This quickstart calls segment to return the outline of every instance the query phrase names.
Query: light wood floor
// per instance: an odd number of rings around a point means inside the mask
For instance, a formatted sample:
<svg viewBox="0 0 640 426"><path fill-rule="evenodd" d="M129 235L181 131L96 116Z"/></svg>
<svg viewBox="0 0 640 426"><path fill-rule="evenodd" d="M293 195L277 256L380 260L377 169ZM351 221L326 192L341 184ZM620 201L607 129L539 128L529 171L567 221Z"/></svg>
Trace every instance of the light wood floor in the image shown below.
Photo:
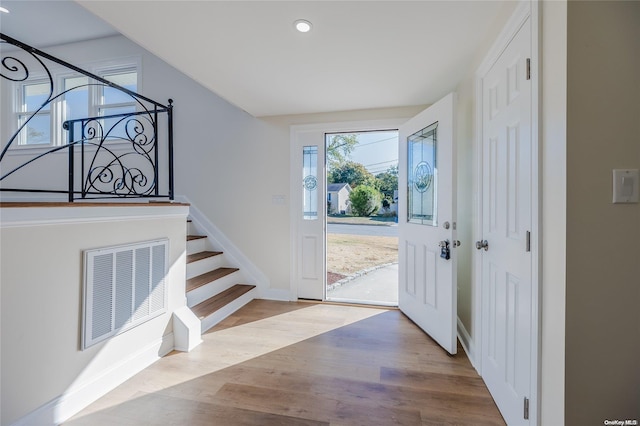
<svg viewBox="0 0 640 426"><path fill-rule="evenodd" d="M452 358L397 310L323 304L278 302L255 300L204 335L204 342L190 353L173 352L100 399L69 421L67 425L190 425L382 425L505 425L503 420L483 383L462 351Z"/></svg>

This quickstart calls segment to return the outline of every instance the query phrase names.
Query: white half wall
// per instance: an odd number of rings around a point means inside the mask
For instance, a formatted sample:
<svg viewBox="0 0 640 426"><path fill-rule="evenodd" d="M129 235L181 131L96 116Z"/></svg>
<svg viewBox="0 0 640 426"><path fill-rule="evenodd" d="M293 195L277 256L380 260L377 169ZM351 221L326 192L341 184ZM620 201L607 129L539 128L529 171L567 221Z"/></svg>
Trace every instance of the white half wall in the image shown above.
<svg viewBox="0 0 640 426"><path fill-rule="evenodd" d="M185 256L187 206L156 207L91 207L1 208L0 245L1 337L2 405L1 424L55 425L61 422L173 349L172 312L185 304ZM83 250L154 240L169 238L169 261L166 279L167 296L167 312L130 330L84 350L80 350L82 322ZM96 209L100 210L100 215L92 214Z"/></svg>

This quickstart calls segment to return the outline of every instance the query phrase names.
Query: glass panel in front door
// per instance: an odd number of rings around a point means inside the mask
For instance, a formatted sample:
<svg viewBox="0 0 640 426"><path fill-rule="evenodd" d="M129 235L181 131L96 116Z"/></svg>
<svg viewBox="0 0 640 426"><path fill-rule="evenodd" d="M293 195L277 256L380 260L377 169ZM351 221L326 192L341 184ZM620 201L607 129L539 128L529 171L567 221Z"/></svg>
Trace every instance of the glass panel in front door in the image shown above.
<svg viewBox="0 0 640 426"><path fill-rule="evenodd" d="M407 170L408 192L408 222L413 223L432 226L437 226L437 165L436 161L437 147L437 130L438 124L437 122L413 134L407 138L408 145L408 165Z"/></svg>

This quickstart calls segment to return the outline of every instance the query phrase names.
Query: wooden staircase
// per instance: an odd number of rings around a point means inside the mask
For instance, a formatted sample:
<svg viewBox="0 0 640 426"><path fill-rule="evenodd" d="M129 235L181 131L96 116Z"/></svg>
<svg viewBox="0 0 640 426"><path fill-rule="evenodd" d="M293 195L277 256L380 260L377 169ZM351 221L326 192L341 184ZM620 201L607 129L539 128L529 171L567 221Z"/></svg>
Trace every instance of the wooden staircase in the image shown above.
<svg viewBox="0 0 640 426"><path fill-rule="evenodd" d="M240 284L244 279L240 269L229 266L223 252L214 249L208 237L199 232L192 220L187 221L187 244L186 287L187 305L201 322L201 334L256 297L257 292L256 285Z"/></svg>

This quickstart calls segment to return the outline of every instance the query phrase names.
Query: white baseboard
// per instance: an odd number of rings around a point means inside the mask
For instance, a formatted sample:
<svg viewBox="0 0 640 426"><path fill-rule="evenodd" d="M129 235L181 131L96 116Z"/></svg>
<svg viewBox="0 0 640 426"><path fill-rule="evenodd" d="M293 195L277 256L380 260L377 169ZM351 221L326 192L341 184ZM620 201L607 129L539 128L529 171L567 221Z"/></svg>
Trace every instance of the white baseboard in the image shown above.
<svg viewBox="0 0 640 426"><path fill-rule="evenodd" d="M12 426L53 426L64 422L110 391L147 367L171 351L174 346L174 338L173 333L169 333L160 339L97 375L89 381L71 387L65 393L45 404L13 423Z"/></svg>
<svg viewBox="0 0 640 426"><path fill-rule="evenodd" d="M249 259L238 247L234 245L230 239L216 226L185 196L180 195L175 198L179 201L190 204L189 214L196 224L202 227L211 241L222 250L229 261L236 267L240 269L245 276L251 281L247 284L255 284L261 294L263 289L269 289L270 282L267 276L253 263Z"/></svg>
<svg viewBox="0 0 640 426"><path fill-rule="evenodd" d="M292 292L288 289L266 288L259 292L259 297L260 299L280 301L294 301L298 299L292 296Z"/></svg>
<svg viewBox="0 0 640 426"><path fill-rule="evenodd" d="M475 347L474 342L461 320L457 317L457 334L462 346L468 357L471 363L477 371L475 356Z"/></svg>

